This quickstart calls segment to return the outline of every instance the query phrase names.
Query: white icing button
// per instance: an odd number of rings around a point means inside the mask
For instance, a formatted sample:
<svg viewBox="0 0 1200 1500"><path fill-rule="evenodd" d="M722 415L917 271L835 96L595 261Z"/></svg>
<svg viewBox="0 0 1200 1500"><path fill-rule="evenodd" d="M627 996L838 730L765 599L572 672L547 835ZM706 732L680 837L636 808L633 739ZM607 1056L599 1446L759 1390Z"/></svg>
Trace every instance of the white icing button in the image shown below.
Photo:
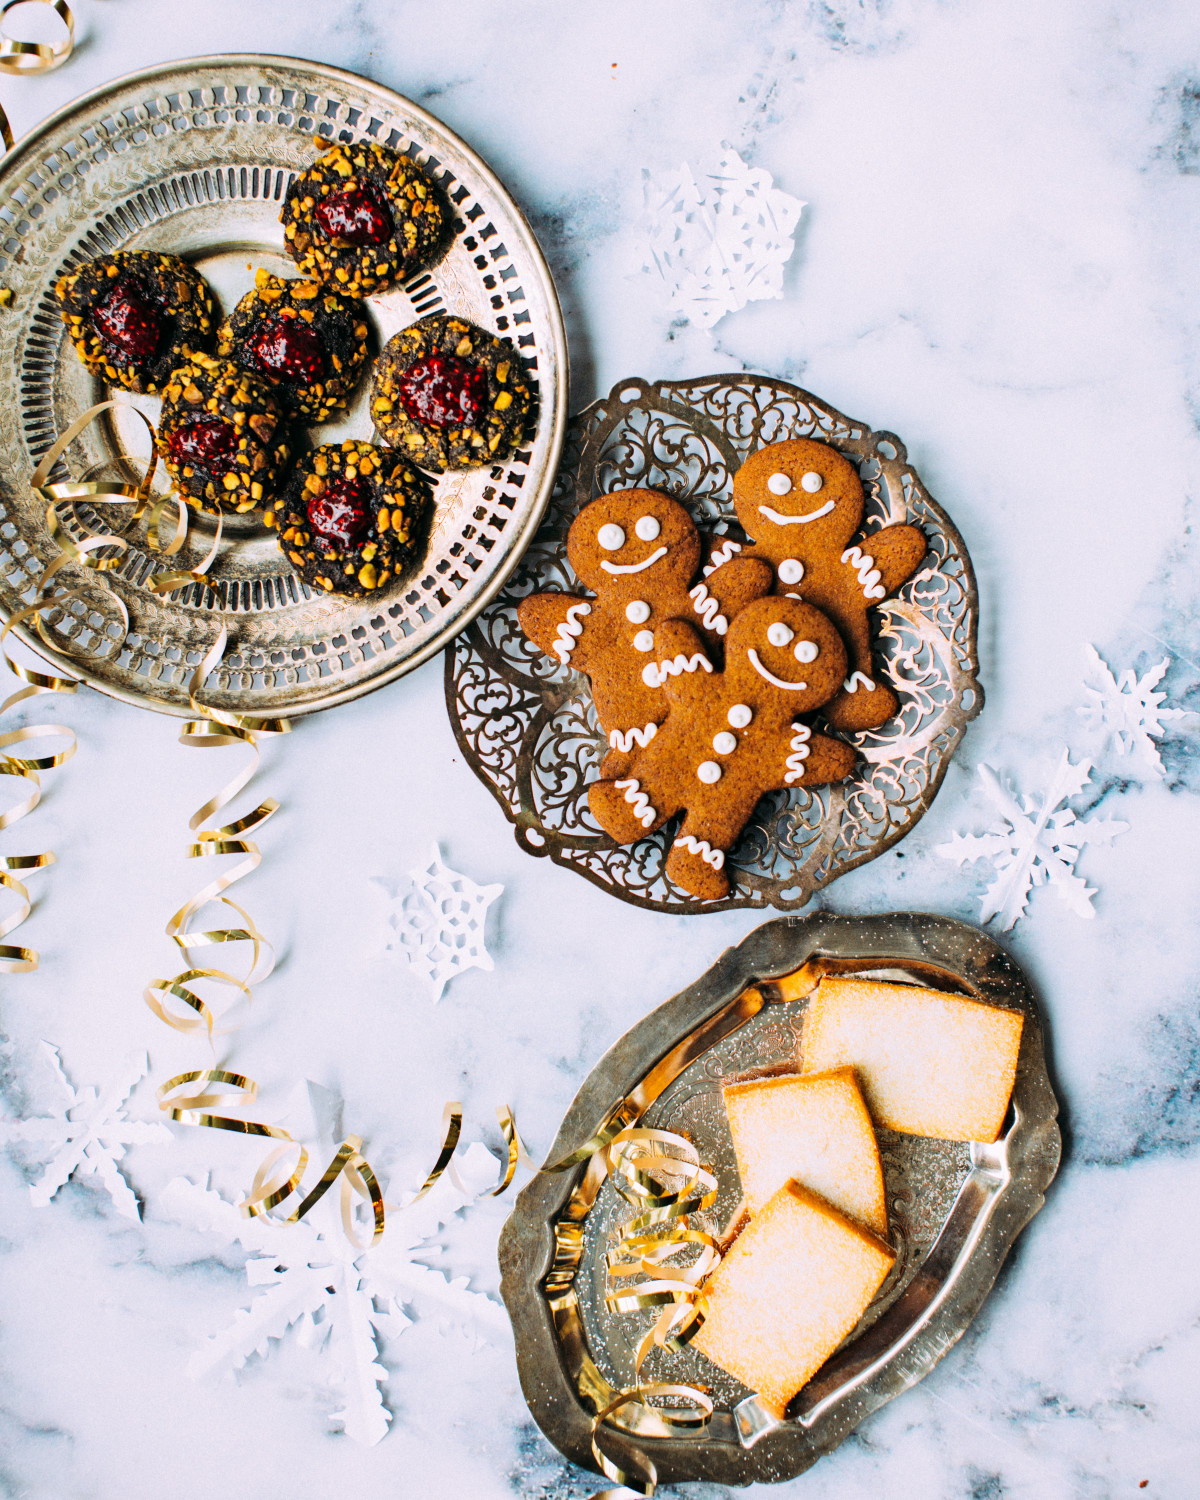
<svg viewBox="0 0 1200 1500"><path fill-rule="evenodd" d="M644 630L637 633L634 638L632 643L635 649L642 652L646 652L652 650L654 645L654 637L652 632L648 630Z"/></svg>
<svg viewBox="0 0 1200 1500"><path fill-rule="evenodd" d="M771 475L767 481L767 487L770 492L778 497L790 493L793 487L790 478L782 472L778 472Z"/></svg>
<svg viewBox="0 0 1200 1500"><path fill-rule="evenodd" d="M767 635L768 642L772 645L778 647L786 646L794 637L795 632L782 621L773 622L768 628Z"/></svg>
<svg viewBox="0 0 1200 1500"><path fill-rule="evenodd" d="M654 688L661 686L657 665L652 661L648 662L642 673L642 681L647 687Z"/></svg>
<svg viewBox="0 0 1200 1500"><path fill-rule="evenodd" d="M734 704L729 710L727 716L728 721L732 727L739 729L747 727L753 719L753 710L746 704Z"/></svg>
<svg viewBox="0 0 1200 1500"><path fill-rule="evenodd" d="M799 662L806 664L813 662L819 654L819 648L816 643L808 640L800 640L794 648L794 655Z"/></svg>
<svg viewBox="0 0 1200 1500"><path fill-rule="evenodd" d="M808 493L817 493L823 486L824 481L822 475L814 471L808 471L801 478L801 488Z"/></svg>
<svg viewBox="0 0 1200 1500"><path fill-rule="evenodd" d="M626 617L631 623L638 624L644 623L650 618L651 610L649 603L643 600L634 599L628 603L625 611Z"/></svg>
<svg viewBox="0 0 1200 1500"><path fill-rule="evenodd" d="M734 734L727 731L723 731L716 734L713 740L713 748L717 753L725 755L731 754L737 747L738 742Z"/></svg>
<svg viewBox="0 0 1200 1500"><path fill-rule="evenodd" d="M722 768L716 761L706 761L701 763L697 769L697 777L702 783L713 784L720 780L723 773Z"/></svg>
<svg viewBox="0 0 1200 1500"><path fill-rule="evenodd" d="M798 559L786 559L780 563L777 571L780 581L787 585L793 585L799 583L804 575L804 566Z"/></svg>
<svg viewBox="0 0 1200 1500"><path fill-rule="evenodd" d="M621 527L613 523L607 523L599 528L597 535L597 541L602 548L611 551L620 549L624 544L626 539L625 534Z"/></svg>
<svg viewBox="0 0 1200 1500"><path fill-rule="evenodd" d="M635 526L635 532L638 538L644 541L653 541L660 535L661 527L657 519L651 515L645 515L638 519Z"/></svg>

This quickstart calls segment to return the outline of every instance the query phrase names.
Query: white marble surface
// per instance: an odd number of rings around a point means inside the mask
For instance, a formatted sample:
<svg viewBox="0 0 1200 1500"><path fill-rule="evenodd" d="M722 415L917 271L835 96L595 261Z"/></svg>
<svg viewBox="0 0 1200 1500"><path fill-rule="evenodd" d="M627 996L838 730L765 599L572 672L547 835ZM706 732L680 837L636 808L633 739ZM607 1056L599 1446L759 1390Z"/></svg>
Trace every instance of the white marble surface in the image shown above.
<svg viewBox="0 0 1200 1500"><path fill-rule="evenodd" d="M951 831L983 827L973 766L990 759L1034 789L1064 743L1092 752L1077 715L1082 641L1092 640L1116 667L1172 657L1165 683L1178 706L1200 708L1200 566L1191 531L1200 472L1200 36L1189 0L742 0L613 0L601 7L460 3L78 0L81 46L60 73L0 85L18 132L69 98L132 67L213 50L295 52L361 71L425 103L490 160L533 218L557 275L571 335L576 406L623 378L762 369L801 382L852 415L894 430L971 547L984 598L982 653L988 699L931 814L897 852L842 880L818 902L845 912L914 908L975 917L982 871L959 872L931 852ZM1200 717L1172 724L1160 783L1102 757L1095 798L1133 829L1080 864L1098 890L1095 921L1081 921L1044 890L1007 941L1044 996L1068 1147L1060 1177L971 1331L931 1376L780 1494L925 1500L1039 1496L1200 1495L1200 1193L1196 995ZM440 660L374 696L307 723L265 752L262 785L285 804L263 839L268 861L240 890L285 959L221 1057L257 1078L277 1113L306 1076L341 1094L378 1167L404 1186L427 1159L444 1099L462 1097L476 1135L507 1098L535 1150L544 1149L580 1080L610 1042L756 924L752 915L670 919L626 908L548 862L528 859L458 753L444 714ZM336 1434L320 1359L290 1337L231 1383L185 1379L188 1355L247 1299L242 1252L171 1223L160 1202L167 1181L210 1164L228 1194L245 1178L248 1147L234 1138L181 1130L174 1144L132 1149L127 1173L146 1206L144 1226L119 1217L94 1179L69 1184L47 1209L30 1206L31 1157L0 1155L0 1494L42 1500L136 1500L191 1489L220 1499L411 1495L584 1497L594 1487L550 1450L528 1420L505 1336L480 1346L427 1315L383 1347L393 1431L371 1449ZM170 959L161 923L195 880L180 854L186 816L210 787L213 764L175 745L176 726L86 693L48 708L80 731L81 751L4 850L53 846L61 863L35 879L39 906L21 936L44 953L39 973L3 981L4 1111L43 1113L52 1095L36 1042L56 1042L76 1084L101 1083L129 1051L149 1049L152 1081L197 1063L198 1049L152 1020L139 991ZM809 204L781 302L758 303L705 331L671 320L661 284L638 271L639 170L708 159L725 139ZM458 979L437 1008L382 948L385 893L437 838L454 866L506 887L490 928L497 968ZM491 1289L496 1213L451 1229L445 1265ZM152 1118L152 1087L142 1084L131 1113Z"/></svg>

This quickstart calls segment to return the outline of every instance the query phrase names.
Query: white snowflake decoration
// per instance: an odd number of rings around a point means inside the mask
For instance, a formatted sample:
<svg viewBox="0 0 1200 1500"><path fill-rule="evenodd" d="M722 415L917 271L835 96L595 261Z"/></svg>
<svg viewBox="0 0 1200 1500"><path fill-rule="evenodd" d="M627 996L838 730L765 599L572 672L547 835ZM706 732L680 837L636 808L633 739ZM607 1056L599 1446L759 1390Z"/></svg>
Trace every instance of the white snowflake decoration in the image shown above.
<svg viewBox="0 0 1200 1500"><path fill-rule="evenodd" d="M437 844L432 847L430 863L423 869L411 871L412 887L391 909L398 945L412 971L433 985L433 1000L439 1000L448 981L473 966L490 972L495 966L484 945L487 908L504 891L501 884L481 886L443 864Z"/></svg>
<svg viewBox="0 0 1200 1500"><path fill-rule="evenodd" d="M1133 668L1127 668L1116 678L1094 647L1087 644L1085 651L1087 662L1083 683L1086 701L1078 711L1092 729L1107 731L1122 756L1131 755L1142 763L1152 775L1163 776L1164 770L1155 741L1165 734L1165 721L1187 717L1186 711L1162 707L1167 698L1167 693L1154 691L1169 667L1170 657L1165 658L1139 678Z"/></svg>
<svg viewBox="0 0 1200 1500"><path fill-rule="evenodd" d="M332 1414L352 1440L372 1446L386 1436L391 1416L379 1387L389 1374L380 1360L379 1340L398 1337L412 1321L404 1309L407 1303L472 1331L478 1339L505 1335L508 1325L502 1309L489 1296L470 1290L466 1276L449 1279L417 1258L438 1252L437 1231L496 1179L497 1159L479 1142L456 1156L458 1182L447 1172L419 1204L387 1212L385 1234L373 1249L360 1250L347 1239L340 1224L339 1188L336 1184L298 1225L266 1217L247 1218L217 1192L181 1177L164 1188L159 1205L168 1216L189 1227L221 1234L226 1244L238 1243L252 1253L245 1266L249 1285L261 1289L225 1330L205 1340L186 1367L193 1379L240 1368L252 1354L268 1355L271 1341L295 1329L298 1338L332 1360L345 1404ZM324 1163L333 1152L330 1136L313 1152Z"/></svg>
<svg viewBox="0 0 1200 1500"><path fill-rule="evenodd" d="M1091 901L1096 893L1074 869L1084 845L1108 845L1131 826L1115 819L1081 819L1064 803L1081 792L1090 779L1091 763L1085 760L1073 766L1065 748L1045 792L1039 796L1023 797L988 764L978 767L985 794L1001 816L982 836L954 834L949 842L935 847L936 853L961 865L984 857L992 861L997 876L984 893L980 919L985 923L999 915L1003 930L1010 930L1025 911L1032 887L1049 884L1076 914L1089 919L1096 915Z"/></svg>
<svg viewBox="0 0 1200 1500"><path fill-rule="evenodd" d="M669 285L671 305L702 326L708 327L750 301L782 297L783 268L794 249L793 237L804 203L776 188L768 171L750 168L726 142L720 161L697 180L688 164L656 177L643 170L644 222L650 255L644 269L654 266Z"/></svg>
<svg viewBox="0 0 1200 1500"><path fill-rule="evenodd" d="M73 1174L98 1176L108 1191L119 1214L134 1220L140 1219L140 1203L117 1167L128 1145L168 1143L173 1139L170 1130L162 1123L128 1120L124 1105L136 1084L145 1076L148 1064L147 1054L131 1055L101 1094L91 1086L76 1091L65 1074L57 1048L42 1041L41 1052L52 1069L62 1097L61 1108L52 1115L16 1121L0 1121L0 1142L44 1142L59 1147L40 1179L29 1188L34 1206L45 1208Z"/></svg>

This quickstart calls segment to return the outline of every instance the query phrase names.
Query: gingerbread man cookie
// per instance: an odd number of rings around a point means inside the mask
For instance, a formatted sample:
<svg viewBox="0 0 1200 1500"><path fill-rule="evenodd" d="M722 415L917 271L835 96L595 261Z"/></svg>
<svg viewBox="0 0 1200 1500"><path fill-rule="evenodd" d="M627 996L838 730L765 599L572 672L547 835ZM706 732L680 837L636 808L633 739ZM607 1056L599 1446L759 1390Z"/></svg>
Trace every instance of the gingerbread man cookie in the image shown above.
<svg viewBox="0 0 1200 1500"><path fill-rule="evenodd" d="M771 790L840 781L852 770L856 757L852 746L812 731L798 716L818 709L842 688L848 657L838 629L816 607L792 598L772 596L747 604L728 627L725 671L715 672L694 629L680 621L669 621L661 629L644 673L647 684L667 698L670 709L652 743L633 758L625 774L596 781L589 789L589 805L595 819L619 843L630 843L653 831L682 810L686 813L666 860L665 873L677 885L701 899L714 900L727 896L730 886L724 863L763 794Z"/></svg>
<svg viewBox="0 0 1200 1500"><path fill-rule="evenodd" d="M589 675L597 715L611 747L601 769L603 775L621 774L632 755L652 742L669 709L665 696L647 686L642 674L655 649L659 628L672 617L691 618L710 648L719 645L739 608L771 591L772 569L761 560L730 563L719 606L704 586L691 587L701 559L702 539L686 508L669 496L653 490L635 489L604 495L584 507L569 528L566 550L569 562L594 597L553 593L531 594L519 606L518 619L525 634L547 654Z"/></svg>
<svg viewBox="0 0 1200 1500"><path fill-rule="evenodd" d="M898 698L874 673L867 611L896 590L914 573L926 550L926 539L919 527L903 524L889 526L851 544L863 518L863 487L855 464L829 445L811 440L789 440L770 445L753 454L735 475L732 493L738 518L754 545L741 549L736 560L768 559L776 575L778 592L800 597L827 613L841 630L849 655L849 672L842 690L825 707L824 714L831 727L849 732L877 727L898 710ZM708 576L707 587L724 608L724 565Z"/></svg>

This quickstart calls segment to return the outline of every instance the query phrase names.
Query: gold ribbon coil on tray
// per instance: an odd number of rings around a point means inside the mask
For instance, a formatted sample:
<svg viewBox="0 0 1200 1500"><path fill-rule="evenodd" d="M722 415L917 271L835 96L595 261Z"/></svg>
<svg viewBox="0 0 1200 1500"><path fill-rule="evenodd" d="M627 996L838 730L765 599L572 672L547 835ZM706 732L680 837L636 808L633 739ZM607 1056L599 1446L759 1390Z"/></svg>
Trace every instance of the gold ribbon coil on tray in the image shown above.
<svg viewBox="0 0 1200 1500"><path fill-rule="evenodd" d="M721 1250L712 1234L689 1226L689 1216L713 1206L719 1186L713 1173L701 1163L694 1144L678 1133L644 1127L622 1128L601 1147L606 1172L617 1193L638 1211L626 1222L606 1258L609 1283L644 1275L650 1278L626 1289L610 1290L604 1300L611 1311L627 1314L661 1306L661 1315L640 1342L634 1358L634 1383L606 1403L592 1418L591 1452L604 1475L617 1485L642 1496L653 1496L658 1481L655 1466L647 1454L634 1449L638 1473L624 1469L600 1444L602 1426L644 1431L649 1421L661 1436L704 1428L713 1416L714 1404L705 1388L685 1383L642 1380L642 1366L653 1347L676 1351L700 1328L704 1317L701 1285L720 1261ZM672 1258L692 1246L699 1246L699 1257L689 1265L680 1265ZM653 1399L688 1402L690 1409L652 1405ZM606 1490L592 1500L620 1493Z"/></svg>

